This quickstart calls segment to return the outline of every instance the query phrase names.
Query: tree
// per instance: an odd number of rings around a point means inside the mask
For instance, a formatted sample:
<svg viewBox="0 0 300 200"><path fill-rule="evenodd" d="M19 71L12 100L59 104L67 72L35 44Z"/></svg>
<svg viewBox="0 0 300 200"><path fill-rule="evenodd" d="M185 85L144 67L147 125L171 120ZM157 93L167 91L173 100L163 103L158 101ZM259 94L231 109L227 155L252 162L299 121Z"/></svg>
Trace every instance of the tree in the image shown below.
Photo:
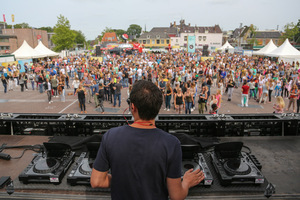
<svg viewBox="0 0 300 200"><path fill-rule="evenodd" d="M86 39L83 33L80 31L73 30L73 32L74 32L76 36L75 37L75 42L77 45L84 46L85 42L86 44Z"/></svg>
<svg viewBox="0 0 300 200"><path fill-rule="evenodd" d="M299 19L298 24L294 24L293 22L289 23L284 26L284 34L282 36L283 39L287 39L288 38L290 42L295 42L300 39L296 38L299 37L300 29L300 21Z"/></svg>
<svg viewBox="0 0 300 200"><path fill-rule="evenodd" d="M56 51L61 51L61 50L73 48L75 44L75 40L76 34L69 28L71 27L70 24L69 20L62 15L61 14L58 18L57 24L54 27L54 34L51 39L54 44L56 45L54 49Z"/></svg>
<svg viewBox="0 0 300 200"><path fill-rule="evenodd" d="M121 39L121 37L125 32L126 34L126 31L121 29L114 29L113 32L115 32L118 38Z"/></svg>
<svg viewBox="0 0 300 200"><path fill-rule="evenodd" d="M28 23L23 23L25 22L19 24L15 24L13 27L17 29L22 28L33 28L31 27L30 27ZM11 30L12 26L13 25L7 25L6 23L6 28L10 28Z"/></svg>
<svg viewBox="0 0 300 200"><path fill-rule="evenodd" d="M130 35L134 36L135 38L140 36L142 29L142 27L136 24L131 24L127 30L127 34Z"/></svg>
<svg viewBox="0 0 300 200"><path fill-rule="evenodd" d="M53 28L48 26L49 27L41 27L37 29L42 30L44 30L48 32L49 33L50 33L54 32Z"/></svg>
<svg viewBox="0 0 300 200"><path fill-rule="evenodd" d="M300 19L298 19L297 28L298 28L298 32L295 36L295 39L296 43L300 43Z"/></svg>
<svg viewBox="0 0 300 200"><path fill-rule="evenodd" d="M249 44L253 45L253 46L257 44L257 41L256 36L258 28L252 24L251 24L249 28L250 33L250 37L251 39L249 40Z"/></svg>

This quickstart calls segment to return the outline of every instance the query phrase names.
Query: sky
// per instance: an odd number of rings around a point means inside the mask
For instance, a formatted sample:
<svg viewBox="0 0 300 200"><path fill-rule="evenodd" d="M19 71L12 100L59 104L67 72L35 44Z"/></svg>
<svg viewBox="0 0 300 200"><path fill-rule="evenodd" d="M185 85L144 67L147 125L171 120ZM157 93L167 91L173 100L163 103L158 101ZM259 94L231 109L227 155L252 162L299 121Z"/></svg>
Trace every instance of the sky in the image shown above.
<svg viewBox="0 0 300 200"><path fill-rule="evenodd" d="M185 20L186 24L190 23L193 26L213 26L217 23L223 31L233 30L239 27L241 23L247 25L253 24L260 30L267 30L276 29L283 30L285 25L292 22L297 23L300 18L300 0L129 0L125 1L115 0L53 0L49 1L41 0L0 0L0 21L3 21L2 15L5 14L7 23L12 25L11 15L15 14L15 20L14 24L23 23L27 23L32 27L37 28L47 26L53 27L57 22L57 18L60 14L66 17L70 21L71 29L76 30L81 30L85 36L87 40L94 40L106 27L126 30L132 24L137 24L148 31L155 27L167 27L176 20L177 25L181 19Z"/></svg>

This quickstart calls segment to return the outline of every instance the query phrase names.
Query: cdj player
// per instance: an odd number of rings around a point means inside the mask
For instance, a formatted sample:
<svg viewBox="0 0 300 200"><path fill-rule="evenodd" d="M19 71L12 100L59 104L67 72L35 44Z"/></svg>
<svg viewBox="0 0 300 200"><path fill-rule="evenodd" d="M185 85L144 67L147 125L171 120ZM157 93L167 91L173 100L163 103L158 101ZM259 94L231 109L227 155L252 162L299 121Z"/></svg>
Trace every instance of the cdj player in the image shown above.
<svg viewBox="0 0 300 200"><path fill-rule="evenodd" d="M75 153L71 151L71 147L69 145L60 143L44 143L45 152L37 154L30 163L23 171L19 176L19 180L25 184L30 183L47 183L60 184L66 172L74 159Z"/></svg>
<svg viewBox="0 0 300 200"><path fill-rule="evenodd" d="M213 165L220 179L221 185L225 186L233 184L263 184L265 179L261 172L255 164L260 162L254 162L252 157L245 152L241 152L241 148L243 147L243 143L239 142L230 142L228 143L222 143L215 147L215 151L211 155Z"/></svg>
<svg viewBox="0 0 300 200"><path fill-rule="evenodd" d="M208 186L212 185L213 181L213 177L211 172L210 171L209 167L208 167L205 159L202 153L197 153L194 160L183 160L182 163L182 178L186 171L190 169L195 169L193 170L199 169L203 171L205 179L199 183L199 185L203 185Z"/></svg>
<svg viewBox="0 0 300 200"><path fill-rule="evenodd" d="M87 144L87 146L88 152L82 152L78 159L76 161L70 173L67 178L67 182L71 185L90 185L90 179L94 161L97 155L97 153L101 143L99 142L92 142Z"/></svg>

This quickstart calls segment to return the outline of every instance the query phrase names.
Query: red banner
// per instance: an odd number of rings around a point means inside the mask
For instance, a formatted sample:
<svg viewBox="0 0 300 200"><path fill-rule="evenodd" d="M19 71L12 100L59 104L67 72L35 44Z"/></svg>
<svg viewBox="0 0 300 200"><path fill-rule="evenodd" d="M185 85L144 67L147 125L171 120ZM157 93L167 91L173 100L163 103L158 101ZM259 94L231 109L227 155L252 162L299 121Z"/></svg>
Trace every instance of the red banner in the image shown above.
<svg viewBox="0 0 300 200"><path fill-rule="evenodd" d="M133 45L133 49L136 50L138 50L140 46L140 44L138 43L134 43Z"/></svg>
<svg viewBox="0 0 300 200"><path fill-rule="evenodd" d="M4 13L3 16L3 21L6 22L5 15Z"/></svg>

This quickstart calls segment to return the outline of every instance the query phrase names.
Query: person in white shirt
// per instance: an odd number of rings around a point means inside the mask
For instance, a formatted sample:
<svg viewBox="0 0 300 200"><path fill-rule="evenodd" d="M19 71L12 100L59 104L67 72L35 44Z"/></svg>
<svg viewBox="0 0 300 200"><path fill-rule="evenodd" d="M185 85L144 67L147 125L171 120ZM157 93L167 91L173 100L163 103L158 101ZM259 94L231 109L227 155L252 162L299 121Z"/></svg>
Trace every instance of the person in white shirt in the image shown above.
<svg viewBox="0 0 300 200"><path fill-rule="evenodd" d="M140 66L137 70L138 80L142 80L142 71L143 71Z"/></svg>
<svg viewBox="0 0 300 200"><path fill-rule="evenodd" d="M75 97L76 90L79 88L80 82L78 78L79 77L75 77L75 79L73 81L72 85L74 89L74 95Z"/></svg>

